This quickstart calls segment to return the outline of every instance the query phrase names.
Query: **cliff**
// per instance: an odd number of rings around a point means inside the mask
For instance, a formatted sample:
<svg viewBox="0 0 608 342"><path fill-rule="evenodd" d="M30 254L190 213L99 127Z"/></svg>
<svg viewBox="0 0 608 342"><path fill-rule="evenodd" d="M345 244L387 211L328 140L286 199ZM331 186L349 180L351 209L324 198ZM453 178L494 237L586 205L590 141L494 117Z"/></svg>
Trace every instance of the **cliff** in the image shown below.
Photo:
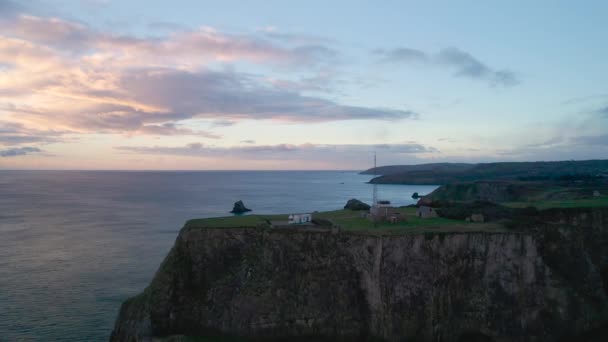
<svg viewBox="0 0 608 342"><path fill-rule="evenodd" d="M448 171L452 172L461 171L465 171L470 169L476 166L476 164L458 163L427 163L429 164L406 165L395 165L381 166L373 168L360 172L360 174L375 175L384 175L404 173L415 171L423 171L427 172L434 171Z"/></svg>
<svg viewBox="0 0 608 342"><path fill-rule="evenodd" d="M541 211L536 219L515 225L510 233L458 233L385 235L369 233L317 231L259 228L200 229L186 227L179 233L174 246L144 293L122 304L111 341L147 340L150 336L186 335L191 336L229 335L264 340L306 337L315 340L326 338L330 340L455 341L473 339L502 341L553 341L597 328L608 321L608 208Z"/></svg>
<svg viewBox="0 0 608 342"><path fill-rule="evenodd" d="M380 174L381 176L371 179L370 183L387 184L405 184L412 185L416 184L439 185L460 182L510 180L525 180L550 181L574 179L585 180L604 181L608 172L608 160L584 160L581 161L518 162L505 162L470 164L456 164L448 163L382 166L362 172L364 174Z"/></svg>

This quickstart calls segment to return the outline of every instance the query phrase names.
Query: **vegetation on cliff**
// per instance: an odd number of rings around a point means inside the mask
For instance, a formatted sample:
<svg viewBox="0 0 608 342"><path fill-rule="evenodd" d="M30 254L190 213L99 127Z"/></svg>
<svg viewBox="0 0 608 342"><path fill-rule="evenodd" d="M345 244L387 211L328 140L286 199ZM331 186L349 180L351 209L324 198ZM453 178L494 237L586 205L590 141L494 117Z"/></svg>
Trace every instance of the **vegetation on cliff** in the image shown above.
<svg viewBox="0 0 608 342"><path fill-rule="evenodd" d="M456 202L488 201L514 207L527 207L532 206L541 209L556 207L560 208L575 207L595 207L608 206L608 182L600 181L588 183L570 183L566 184L551 182L490 181L476 181L478 182L457 183L442 185L431 193L425 196L426 200L439 203Z"/></svg>
<svg viewBox="0 0 608 342"><path fill-rule="evenodd" d="M375 175L384 175L401 173L417 171L431 171L440 172L447 171L452 172L461 171L465 171L475 167L476 164L458 163L427 163L429 164L407 165L395 165L381 166L374 168L361 172L361 174Z"/></svg>
<svg viewBox="0 0 608 342"><path fill-rule="evenodd" d="M527 162L507 162L472 164L452 164L448 163L434 164L384 166L364 171L363 174L377 174L382 175L371 180L370 183L395 184L420 184L439 185L457 182L467 182L483 180L540 181L559 181L564 182L571 181L594 181L608 174L608 160L588 160L584 161Z"/></svg>
<svg viewBox="0 0 608 342"><path fill-rule="evenodd" d="M401 207L395 211L404 216L405 220L393 223L385 221L376 223L362 216L359 212L346 209L313 213L313 221L320 220L327 222L343 231L347 231L380 234L415 234L427 232L478 232L482 231L491 232L505 231L503 227L496 223L479 223L467 222L463 220L440 217L428 218L421 218L416 215L416 208L408 207ZM215 229L236 228L252 228L273 229L273 222L287 222L287 215L246 215L240 216L221 217L189 220L185 225L185 229L202 229L211 228ZM294 229L328 229L328 224L315 226L303 226L295 225L289 226L281 225L281 230L290 227Z"/></svg>

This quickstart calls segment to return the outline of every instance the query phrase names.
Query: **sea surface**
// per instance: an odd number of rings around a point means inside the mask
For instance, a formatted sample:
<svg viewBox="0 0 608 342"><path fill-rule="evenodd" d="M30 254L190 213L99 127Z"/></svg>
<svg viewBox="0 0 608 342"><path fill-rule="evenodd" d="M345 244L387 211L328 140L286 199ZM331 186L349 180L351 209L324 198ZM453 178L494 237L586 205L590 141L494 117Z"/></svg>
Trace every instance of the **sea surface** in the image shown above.
<svg viewBox="0 0 608 342"><path fill-rule="evenodd" d="M110 334L121 303L144 289L172 245L182 224L190 218L227 216L235 201L241 200L256 213L280 213L322 211L342 208L349 198L358 198L370 204L373 186L365 183L372 177L351 171L238 171L183 172L61 171L0 171L0 341L106 341ZM435 186L378 185L379 199L389 200L398 205L413 204L412 193L424 194L434 190Z"/></svg>

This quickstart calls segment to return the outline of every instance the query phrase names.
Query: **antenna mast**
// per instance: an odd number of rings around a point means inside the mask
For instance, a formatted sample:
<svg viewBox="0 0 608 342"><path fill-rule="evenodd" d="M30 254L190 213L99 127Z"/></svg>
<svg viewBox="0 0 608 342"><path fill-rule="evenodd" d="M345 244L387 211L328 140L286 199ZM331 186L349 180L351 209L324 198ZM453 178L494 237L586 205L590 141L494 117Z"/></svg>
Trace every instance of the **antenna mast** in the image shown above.
<svg viewBox="0 0 608 342"><path fill-rule="evenodd" d="M373 186L373 200L372 204L374 207L377 203L377 185L374 181ZM374 152L374 178L376 178L377 171L376 168L377 167L376 162L376 152Z"/></svg>

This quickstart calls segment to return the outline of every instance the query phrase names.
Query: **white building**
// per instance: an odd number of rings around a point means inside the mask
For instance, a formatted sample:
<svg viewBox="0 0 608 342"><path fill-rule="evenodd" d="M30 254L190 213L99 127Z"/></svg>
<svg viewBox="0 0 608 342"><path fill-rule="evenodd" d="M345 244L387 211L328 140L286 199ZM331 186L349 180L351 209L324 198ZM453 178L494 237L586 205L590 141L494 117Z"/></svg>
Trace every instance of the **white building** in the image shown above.
<svg viewBox="0 0 608 342"><path fill-rule="evenodd" d="M310 223L312 219L312 214L308 213L304 213L300 214L290 214L288 218L288 223L291 224L301 224Z"/></svg>
<svg viewBox="0 0 608 342"><path fill-rule="evenodd" d="M374 203L370 209L370 214L374 217L384 217L388 216L388 211L389 213L390 208L392 208L390 201L383 200L379 200L375 203Z"/></svg>

